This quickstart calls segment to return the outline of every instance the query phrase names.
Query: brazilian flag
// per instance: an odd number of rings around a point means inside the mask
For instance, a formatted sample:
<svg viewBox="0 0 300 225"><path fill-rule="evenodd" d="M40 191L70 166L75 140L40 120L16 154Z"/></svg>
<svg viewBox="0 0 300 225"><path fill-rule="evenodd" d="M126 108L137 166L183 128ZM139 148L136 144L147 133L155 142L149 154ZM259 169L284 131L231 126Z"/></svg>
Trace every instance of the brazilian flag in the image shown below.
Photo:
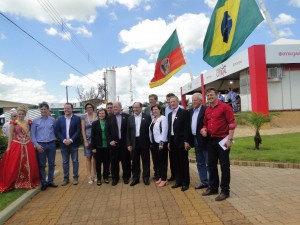
<svg viewBox="0 0 300 225"><path fill-rule="evenodd" d="M226 60L237 51L239 47L243 44L246 39L253 31L260 22L264 20L258 7L255 0L218 0L218 1L211 17L210 21L204 41L203 48L203 60L213 67L218 65Z"/></svg>

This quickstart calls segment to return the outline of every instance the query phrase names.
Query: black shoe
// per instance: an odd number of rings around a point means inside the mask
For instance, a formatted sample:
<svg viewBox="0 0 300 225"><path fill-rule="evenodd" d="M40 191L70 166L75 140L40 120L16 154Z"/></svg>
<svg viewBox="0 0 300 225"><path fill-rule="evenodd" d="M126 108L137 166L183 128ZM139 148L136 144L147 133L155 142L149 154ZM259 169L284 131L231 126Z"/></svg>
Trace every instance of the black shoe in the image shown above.
<svg viewBox="0 0 300 225"><path fill-rule="evenodd" d="M174 189L182 186L183 185L175 183L173 186L170 187Z"/></svg>
<svg viewBox="0 0 300 225"><path fill-rule="evenodd" d="M118 184L118 180L112 180L112 186L116 186Z"/></svg>
<svg viewBox="0 0 300 225"><path fill-rule="evenodd" d="M181 192L182 190L183 192L189 189L189 186L182 186L181 188Z"/></svg>
<svg viewBox="0 0 300 225"><path fill-rule="evenodd" d="M124 184L129 184L129 180L128 179L124 179Z"/></svg>
<svg viewBox="0 0 300 225"><path fill-rule="evenodd" d="M48 183L48 187L57 188L59 186L56 184L52 183Z"/></svg>
<svg viewBox="0 0 300 225"><path fill-rule="evenodd" d="M104 183L108 184L109 182L108 178L104 178Z"/></svg>
<svg viewBox="0 0 300 225"><path fill-rule="evenodd" d="M158 180L160 178L157 176L153 176L153 180Z"/></svg>
<svg viewBox="0 0 300 225"><path fill-rule="evenodd" d="M202 193L202 196L207 196L211 195L218 194L218 190L214 190L210 188L206 188L208 189L206 191Z"/></svg>
<svg viewBox="0 0 300 225"><path fill-rule="evenodd" d="M100 186L102 184L101 179L97 179L97 185Z"/></svg>
<svg viewBox="0 0 300 225"><path fill-rule="evenodd" d="M221 192L220 195L219 195L214 199L217 201L222 201L228 198L229 196L229 194L226 194Z"/></svg>
<svg viewBox="0 0 300 225"><path fill-rule="evenodd" d="M201 189L209 187L207 186L209 185L200 184L196 186L195 185L195 189Z"/></svg>
<svg viewBox="0 0 300 225"><path fill-rule="evenodd" d="M65 185L69 184L69 180L63 180L62 184L60 185L63 186L67 186Z"/></svg>
<svg viewBox="0 0 300 225"><path fill-rule="evenodd" d="M140 182L137 180L133 180L130 185L130 186L134 186Z"/></svg>
<svg viewBox="0 0 300 225"><path fill-rule="evenodd" d="M171 176L168 180L170 182L171 181L175 181L175 178Z"/></svg>
<svg viewBox="0 0 300 225"><path fill-rule="evenodd" d="M150 185L150 183L149 178L143 178L143 181L145 185Z"/></svg>
<svg viewBox="0 0 300 225"><path fill-rule="evenodd" d="M42 185L41 187L41 191L43 191L47 189L48 185L46 184L47 185Z"/></svg>

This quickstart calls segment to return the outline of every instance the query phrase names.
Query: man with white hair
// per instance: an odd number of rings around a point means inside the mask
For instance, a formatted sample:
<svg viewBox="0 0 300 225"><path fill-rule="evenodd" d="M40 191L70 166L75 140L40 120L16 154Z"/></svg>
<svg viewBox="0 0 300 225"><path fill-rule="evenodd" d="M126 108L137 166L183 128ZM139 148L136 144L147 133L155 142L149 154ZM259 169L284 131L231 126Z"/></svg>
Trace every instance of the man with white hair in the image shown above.
<svg viewBox="0 0 300 225"><path fill-rule="evenodd" d="M13 121L17 119L17 111L15 110L11 110L10 113L10 120L4 123L3 128L2 126L2 130L3 136L9 137L9 133L10 123L11 119Z"/></svg>

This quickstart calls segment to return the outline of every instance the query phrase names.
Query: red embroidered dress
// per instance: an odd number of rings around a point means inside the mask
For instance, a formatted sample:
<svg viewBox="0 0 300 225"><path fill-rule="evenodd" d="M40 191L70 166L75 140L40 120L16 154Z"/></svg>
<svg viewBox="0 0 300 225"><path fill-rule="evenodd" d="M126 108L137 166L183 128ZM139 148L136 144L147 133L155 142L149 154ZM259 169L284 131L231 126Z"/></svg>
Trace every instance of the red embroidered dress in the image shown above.
<svg viewBox="0 0 300 225"><path fill-rule="evenodd" d="M13 189L31 189L36 187L40 184L39 171L36 153L33 144L30 139L29 125L27 123L24 128L17 121L11 122L11 126L14 126L13 136L12 141L9 148L5 153L0 163L0 192L4 192ZM27 122L30 123L31 121Z"/></svg>

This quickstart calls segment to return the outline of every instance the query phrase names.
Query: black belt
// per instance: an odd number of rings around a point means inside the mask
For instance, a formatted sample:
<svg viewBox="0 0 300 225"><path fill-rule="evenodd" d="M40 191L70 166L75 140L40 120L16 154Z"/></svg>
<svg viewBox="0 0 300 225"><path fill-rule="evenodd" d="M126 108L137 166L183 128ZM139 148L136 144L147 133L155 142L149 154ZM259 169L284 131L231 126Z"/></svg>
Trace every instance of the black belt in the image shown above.
<svg viewBox="0 0 300 225"><path fill-rule="evenodd" d="M46 142L39 142L37 143L45 144L49 144L55 141L53 140L54 141Z"/></svg>

